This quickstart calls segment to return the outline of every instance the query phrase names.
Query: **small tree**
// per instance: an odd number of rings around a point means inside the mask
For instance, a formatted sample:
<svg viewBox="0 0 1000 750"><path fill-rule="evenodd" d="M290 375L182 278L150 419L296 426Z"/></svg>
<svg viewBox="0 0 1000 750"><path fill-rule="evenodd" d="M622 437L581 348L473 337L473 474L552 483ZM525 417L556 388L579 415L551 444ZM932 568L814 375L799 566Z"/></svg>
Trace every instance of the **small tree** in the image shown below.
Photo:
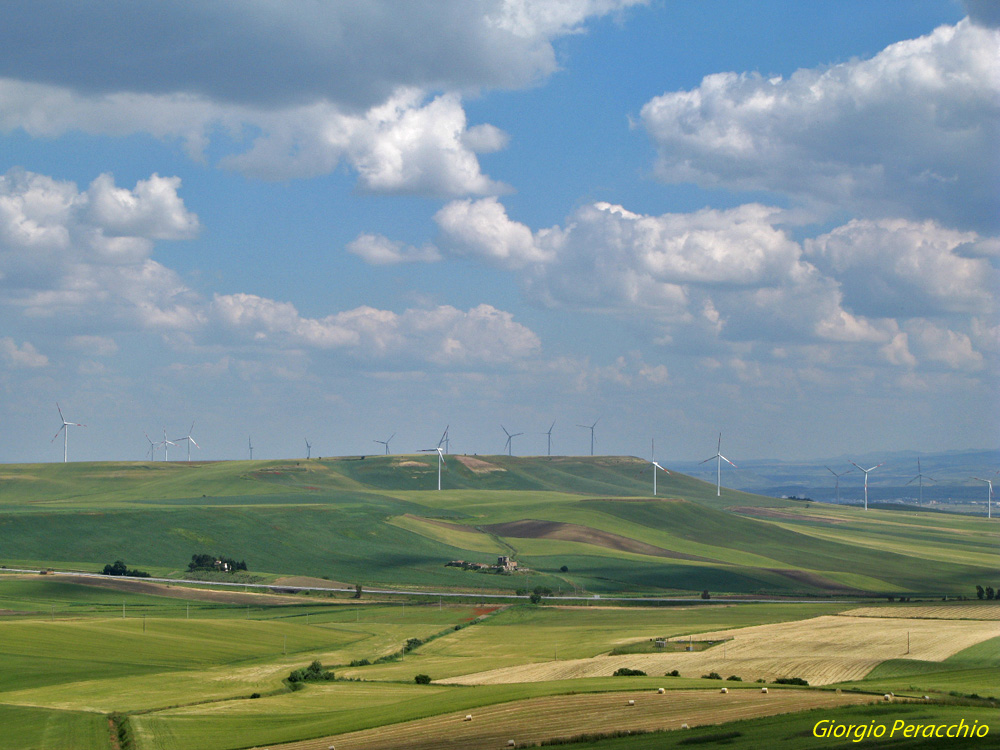
<svg viewBox="0 0 1000 750"><path fill-rule="evenodd" d="M704 590L701 595L701 599L706 600L710 599L710 595L708 590Z"/></svg>
<svg viewBox="0 0 1000 750"><path fill-rule="evenodd" d="M355 587L355 593L353 598L358 599L362 598L362 585L360 584L356 584Z"/></svg>
<svg viewBox="0 0 1000 750"><path fill-rule="evenodd" d="M995 593L993 588L988 585L985 589L986 600L993 600L995 597Z"/></svg>
<svg viewBox="0 0 1000 750"><path fill-rule="evenodd" d="M416 684L428 684L432 681L429 675L423 674L417 674L414 678Z"/></svg>
<svg viewBox="0 0 1000 750"><path fill-rule="evenodd" d="M976 585L976 591L978 600L983 600L985 595L984 588L980 585Z"/></svg>

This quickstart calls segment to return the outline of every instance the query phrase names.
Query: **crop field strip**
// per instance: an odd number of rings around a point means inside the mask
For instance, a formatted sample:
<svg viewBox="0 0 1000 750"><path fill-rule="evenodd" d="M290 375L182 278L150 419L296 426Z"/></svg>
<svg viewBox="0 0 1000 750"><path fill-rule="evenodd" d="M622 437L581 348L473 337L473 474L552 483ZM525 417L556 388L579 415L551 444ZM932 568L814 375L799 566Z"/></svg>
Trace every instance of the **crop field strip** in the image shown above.
<svg viewBox="0 0 1000 750"><path fill-rule="evenodd" d="M872 703L874 696L823 691L772 690L765 695L758 689L744 689L722 694L716 691L669 691L661 695L652 690L545 697L483 707L472 712L472 721L465 721L465 711L368 730L306 741L271 746L273 750L326 750L333 744L340 750L479 750L483 748L504 748L510 738L523 743L587 733L605 733L623 730L641 730L680 729L684 722L693 727L805 710Z"/></svg>
<svg viewBox="0 0 1000 750"><path fill-rule="evenodd" d="M745 681L763 679L770 681L779 677L801 677L814 686L861 679L886 658L906 658L925 661L941 661L965 648L1000 635L1000 628L995 621L939 620L891 618L879 619L828 615L808 620L702 633L698 639L726 642L703 651L605 656L521 665L439 680L444 684L483 684L531 682L611 675L616 670L623 667L642 670L650 674L661 674L676 669L686 678L717 671L722 676L737 675Z"/></svg>

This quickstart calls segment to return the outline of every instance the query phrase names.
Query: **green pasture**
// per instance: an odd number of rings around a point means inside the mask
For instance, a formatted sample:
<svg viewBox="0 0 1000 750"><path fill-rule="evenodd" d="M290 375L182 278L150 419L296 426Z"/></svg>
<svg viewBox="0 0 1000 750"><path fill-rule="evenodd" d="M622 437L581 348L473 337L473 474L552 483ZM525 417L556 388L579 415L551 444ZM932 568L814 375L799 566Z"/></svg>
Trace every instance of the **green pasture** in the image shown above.
<svg viewBox="0 0 1000 750"><path fill-rule="evenodd" d="M659 498L649 498L648 463L630 457L476 457L501 470L478 473L449 456L446 490L435 492L437 457L421 456L376 456L304 461L168 462L126 462L6 466L0 474L0 561L45 565L72 560L77 568L97 570L116 559L160 575L182 576L191 554L207 552L247 560L256 576L306 575L364 584L506 591L541 586L556 590L604 593L678 592L811 593L857 590L884 593L964 593L1000 566L1000 525L952 515L870 511L769 498L727 490L718 499L712 485L680 474L662 477ZM515 576L489 576L444 566L452 558L488 562L501 553L513 554L529 571ZM516 521L540 521L571 525L575 540L502 535L490 526ZM444 527L436 519L463 526L466 530Z"/></svg>
<svg viewBox="0 0 1000 750"><path fill-rule="evenodd" d="M100 713L69 711L60 711L28 706L0 705L0 750L66 750L70 748L82 750L110 750L108 718Z"/></svg>

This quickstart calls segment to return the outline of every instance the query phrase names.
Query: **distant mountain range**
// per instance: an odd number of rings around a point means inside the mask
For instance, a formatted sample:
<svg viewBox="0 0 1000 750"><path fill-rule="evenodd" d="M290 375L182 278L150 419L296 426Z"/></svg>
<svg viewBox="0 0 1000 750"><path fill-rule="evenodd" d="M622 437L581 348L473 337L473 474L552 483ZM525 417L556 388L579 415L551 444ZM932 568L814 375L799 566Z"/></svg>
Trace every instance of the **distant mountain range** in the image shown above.
<svg viewBox="0 0 1000 750"><path fill-rule="evenodd" d="M933 453L903 451L798 461L786 461L767 459L742 461L733 456L738 469L723 464L723 486L775 497L789 496L808 497L818 501L836 502L836 480L830 469L839 474L851 470L840 478L840 493L842 503L857 503L863 500L864 475L851 464L851 459L866 468L884 463L869 475L869 502L914 502L919 498L918 459L923 480L923 498L926 503L982 503L985 509L987 486L970 477L995 478L995 501L1000 490L1000 476L995 475L1000 467L1000 450L967 450ZM706 463L688 462L668 463L667 467L707 481L716 481L715 461Z"/></svg>

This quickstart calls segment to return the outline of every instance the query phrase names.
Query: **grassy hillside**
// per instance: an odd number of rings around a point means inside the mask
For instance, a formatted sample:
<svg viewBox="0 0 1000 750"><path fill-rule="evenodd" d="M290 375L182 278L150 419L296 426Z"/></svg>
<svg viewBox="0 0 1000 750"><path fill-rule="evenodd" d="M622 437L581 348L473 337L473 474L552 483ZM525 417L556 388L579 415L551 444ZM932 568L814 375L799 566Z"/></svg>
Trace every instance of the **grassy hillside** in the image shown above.
<svg viewBox="0 0 1000 750"><path fill-rule="evenodd" d="M649 463L630 457L561 457L449 456L438 493L436 454L299 461L161 462L8 465L0 468L0 563L69 566L95 571L116 559L160 575L181 575L192 553L210 553L246 560L255 574L320 576L353 583L507 590L540 586L566 592L617 593L711 592L716 593L913 593L970 594L1000 566L1000 522L942 514L856 509L764 497L725 489L718 498L714 486L678 473L658 478L658 496L653 498ZM490 563L500 554L512 554L529 573L490 575L444 566L453 559Z"/></svg>

